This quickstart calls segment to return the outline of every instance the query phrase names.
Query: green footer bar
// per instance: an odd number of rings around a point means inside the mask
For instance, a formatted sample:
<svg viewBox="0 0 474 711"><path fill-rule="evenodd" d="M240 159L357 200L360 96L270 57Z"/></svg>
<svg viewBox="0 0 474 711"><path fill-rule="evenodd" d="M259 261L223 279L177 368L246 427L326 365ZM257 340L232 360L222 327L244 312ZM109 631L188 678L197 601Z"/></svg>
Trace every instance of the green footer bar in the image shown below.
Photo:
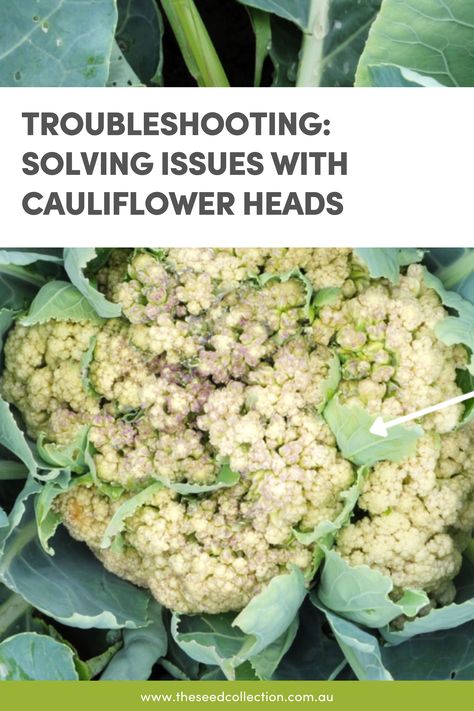
<svg viewBox="0 0 474 711"><path fill-rule="evenodd" d="M331 711L383 710L408 711L429 707L430 711L450 711L458 704L471 705L474 688L473 682L297 682L247 682L182 682L178 681L134 682L34 682L0 682L0 707L54 711L88 711L111 708L115 711L138 711L192 709L198 710L210 706L222 709L283 709Z"/></svg>

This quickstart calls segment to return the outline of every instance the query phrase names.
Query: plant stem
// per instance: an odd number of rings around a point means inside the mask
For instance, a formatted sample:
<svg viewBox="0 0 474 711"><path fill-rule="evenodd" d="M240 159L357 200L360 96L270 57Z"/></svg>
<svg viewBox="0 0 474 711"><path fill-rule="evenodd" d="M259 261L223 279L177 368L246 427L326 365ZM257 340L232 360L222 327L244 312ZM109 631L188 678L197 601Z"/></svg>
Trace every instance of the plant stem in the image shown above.
<svg viewBox="0 0 474 711"><path fill-rule="evenodd" d="M31 609L31 605L27 602L19 595L14 593L0 606L0 638L5 634L14 623Z"/></svg>
<svg viewBox="0 0 474 711"><path fill-rule="evenodd" d="M22 463L11 460L2 460L0 463L0 481L5 480L23 480L27 478L28 472L27 468ZM1 625L1 618L0 623Z"/></svg>
<svg viewBox="0 0 474 711"><path fill-rule="evenodd" d="M162 7L172 28L184 59L190 73L201 87L228 87L229 83L226 75L211 39L193 0L161 0Z"/></svg>
<svg viewBox="0 0 474 711"><path fill-rule="evenodd" d="M307 30L304 32L296 84L297 87L315 87L320 86L323 68L324 50L324 44L328 29L330 0L311 0Z"/></svg>
<svg viewBox="0 0 474 711"><path fill-rule="evenodd" d="M46 283L47 279L39 274L35 274L29 271L22 266L10 264L0 264L0 274L5 274L10 275L35 286L41 287Z"/></svg>
<svg viewBox="0 0 474 711"><path fill-rule="evenodd" d="M468 560L474 565L474 539L471 539L471 540L464 552L464 557Z"/></svg>
<svg viewBox="0 0 474 711"><path fill-rule="evenodd" d="M254 87L259 87L261 83L263 64L268 54L271 43L271 39L272 33L269 13L250 7L248 9L255 37L255 59L254 82Z"/></svg>
<svg viewBox="0 0 474 711"><path fill-rule="evenodd" d="M471 249L468 254L464 254L458 258L455 262L448 266L442 267L436 271L436 275L440 278L446 288L451 289L461 282L473 272L474 268L474 249Z"/></svg>

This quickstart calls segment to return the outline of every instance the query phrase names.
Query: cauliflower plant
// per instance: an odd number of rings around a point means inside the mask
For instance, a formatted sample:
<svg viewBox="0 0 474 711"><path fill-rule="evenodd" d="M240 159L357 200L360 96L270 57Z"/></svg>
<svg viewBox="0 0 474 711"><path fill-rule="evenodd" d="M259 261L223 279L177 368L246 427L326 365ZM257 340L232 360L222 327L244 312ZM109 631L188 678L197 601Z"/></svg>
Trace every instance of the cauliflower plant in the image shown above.
<svg viewBox="0 0 474 711"><path fill-rule="evenodd" d="M344 457L324 416L325 406L336 390L341 403L360 406L373 415L399 416L458 395L457 370L467 364L466 348L442 344L433 329L447 315L436 293L424 284L422 266L408 266L396 286L386 279L373 279L357 255L348 249L171 249L156 251L115 250L95 277L106 298L122 305L122 316L99 323L52 320L27 327L19 324L10 332L5 347L5 367L0 384L2 396L20 410L30 435L60 445L70 444L86 426L94 475L76 480L55 502L56 509L73 537L86 542L109 570L150 590L164 606L185 613L241 610L273 578L297 565L311 582L317 545L304 535L342 515L346 492L356 479L355 466ZM393 579L395 598L406 587L424 589L436 604L451 601L462 552L474 523L473 427L458 427L464 409L456 405L424 419L425 432L412 456L398 462L381 461L365 477L355 520L340 531L335 548L351 565L367 564ZM111 546L106 543L110 526L119 517L122 525ZM225 467L239 479L231 485L220 480ZM146 499L135 499L149 489Z"/></svg>

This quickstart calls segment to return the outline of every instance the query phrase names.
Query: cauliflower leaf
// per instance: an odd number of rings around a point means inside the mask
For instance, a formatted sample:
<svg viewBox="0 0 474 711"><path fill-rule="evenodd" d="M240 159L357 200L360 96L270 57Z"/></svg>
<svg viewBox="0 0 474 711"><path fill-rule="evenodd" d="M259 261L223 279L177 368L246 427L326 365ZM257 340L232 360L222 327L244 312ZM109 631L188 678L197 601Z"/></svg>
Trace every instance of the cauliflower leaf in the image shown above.
<svg viewBox="0 0 474 711"><path fill-rule="evenodd" d="M2 507L0 505L0 529L8 526L8 517L6 513Z"/></svg>
<svg viewBox="0 0 474 711"><path fill-rule="evenodd" d="M7 248L0 251L0 303L11 308L23 308L27 302L32 299L36 291L50 279L59 278L63 273L62 266L63 262L62 255L62 250L53 248L36 250L26 249L19 251Z"/></svg>
<svg viewBox="0 0 474 711"><path fill-rule="evenodd" d="M82 426L78 431L76 436L68 444L62 445L46 441L46 436L43 432L38 436L37 445L38 453L48 467L71 470L75 473L82 474L88 472L88 466L86 462L85 455L88 445L88 440L89 426Z"/></svg>
<svg viewBox="0 0 474 711"><path fill-rule="evenodd" d="M333 637L327 634L327 625L325 616L310 600L308 595L301 608L299 614L299 627L297 635L289 651L284 657L273 675L272 680L334 680L348 664L339 646Z"/></svg>
<svg viewBox="0 0 474 711"><path fill-rule="evenodd" d="M85 546L76 542L60 527L54 538L54 558L47 554L42 547L37 534L32 496L39 493L41 485L29 478L11 513L6 536L0 540L0 581L46 615L64 624L84 629L95 628L113 629L142 627L149 623L148 609L150 598L148 594L129 583L107 572L102 565ZM41 575L31 575L32 570L41 571Z"/></svg>
<svg viewBox="0 0 474 711"><path fill-rule="evenodd" d="M56 478L63 469L69 469L77 473L84 473L89 466L85 459L85 454L88 444L87 437L88 427L81 428L73 441L66 445L59 445L52 443L46 443L44 434L39 436L36 447L27 438L16 422L9 405L0 396L0 444L21 460L27 471L25 472L19 462L11 462L6 460L0 464L0 479L24 478L28 472L39 481L48 481Z"/></svg>
<svg viewBox="0 0 474 711"><path fill-rule="evenodd" d="M305 289L306 297L304 312L309 321L312 322L314 318L314 312L312 307L312 303L314 292L313 286L309 278L298 268L280 274L264 273L255 277L256 282L260 287L264 287L269 282L274 280L284 283L288 282L291 279L299 280L303 285ZM327 298L331 299L334 295L332 294Z"/></svg>
<svg viewBox="0 0 474 711"><path fill-rule="evenodd" d="M60 642L47 635L38 634L34 632L25 632L12 636L0 643L0 681L52 680L61 681L78 681L79 677L75 665L73 652L69 645Z"/></svg>
<svg viewBox="0 0 474 711"><path fill-rule="evenodd" d="M8 515L8 522L3 524L0 531L0 569L4 562L3 559L4 549L7 541L11 533L21 521L25 513L26 505L30 497L39 493L41 489L41 485L33 477L29 476ZM0 581L3 582L1 576L0 570Z"/></svg>
<svg viewBox="0 0 474 711"><path fill-rule="evenodd" d="M337 390L341 377L341 368L339 359L336 352L330 362L327 376L322 383L321 391L322 399L321 405L317 408L320 415L328 403L334 396Z"/></svg>
<svg viewBox="0 0 474 711"><path fill-rule="evenodd" d="M419 73L413 70L397 64L377 63L378 64L368 65L367 68L371 86L378 87L442 87L445 86L433 78Z"/></svg>
<svg viewBox="0 0 474 711"><path fill-rule="evenodd" d="M53 319L76 322L88 321L100 324L102 320L84 296L69 282L51 281L41 288L33 300L27 315L19 320L23 326L31 326L35 324L41 324Z"/></svg>
<svg viewBox="0 0 474 711"><path fill-rule="evenodd" d="M457 627L474 620L474 597L459 604L455 603L431 610L429 614L406 622L402 630L391 630L389 626L384 627L381 631L383 638L392 644L397 645L417 635L435 632L441 630L451 629Z"/></svg>
<svg viewBox="0 0 474 711"><path fill-rule="evenodd" d="M61 521L60 515L51 509L57 496L65 492L71 484L71 473L68 471L61 471L59 475L55 480L46 482L37 496L34 501L38 538L43 550L50 555L54 555L54 549L49 545L49 541L54 535Z"/></svg>
<svg viewBox="0 0 474 711"><path fill-rule="evenodd" d="M287 628L289 624L296 614L306 595L306 591L303 574L299 568L294 567L290 573L274 577L263 591L253 598L235 619L232 625L239 628L248 635L256 638L250 647L252 655L258 654L271 642L278 638ZM266 614L261 614L264 609Z"/></svg>
<svg viewBox="0 0 474 711"><path fill-rule="evenodd" d="M325 560L318 592L318 598L326 607L351 620L371 628L379 628L390 623L394 619L402 614L412 618L424 607L429 603L429 598L423 591L411 590L406 590L400 600L396 603L391 600L389 596L393 589L393 583L390 578L376 570L364 565L352 567L337 552L325 550Z"/></svg>
<svg viewBox="0 0 474 711"><path fill-rule="evenodd" d="M17 313L17 311L13 309L5 308L0 308L0 352L3 347L3 337L7 332L12 324Z"/></svg>
<svg viewBox="0 0 474 711"><path fill-rule="evenodd" d="M232 627L232 613L226 613L215 615L208 615L184 616L174 613L171 622L171 633L174 640L187 655L200 663L220 667L227 679L235 679L235 669L246 660L246 656L242 652L243 645L248 641L242 631Z"/></svg>
<svg viewBox="0 0 474 711"><path fill-rule="evenodd" d="M100 293L85 275L84 271L89 263L98 257L96 248L65 248L64 253L64 266L69 277L72 283L80 292L85 297L96 314L104 318L112 318L120 316L122 309L120 305L111 302L106 299L104 295Z"/></svg>
<svg viewBox="0 0 474 711"><path fill-rule="evenodd" d="M456 381L462 392L466 394L474 391L474 375L467 370L458 370L457 381ZM471 421L474 417L474 398L467 400L464 404L464 411L461 424L465 424Z"/></svg>
<svg viewBox="0 0 474 711"><path fill-rule="evenodd" d="M450 248L436 248L429 250L426 260L427 266L430 272L435 274L442 282L446 289L457 292L464 298L471 302L474 302L474 248Z"/></svg>
<svg viewBox="0 0 474 711"><path fill-rule="evenodd" d="M309 545L317 542L326 548L330 548L339 530L348 523L359 498L367 471L367 467L359 467L356 479L354 483L351 487L340 494L340 498L343 503L343 508L334 520L331 521L327 520L320 522L313 531L305 532L294 530L295 538L304 545ZM322 559L317 552L315 560Z"/></svg>
<svg viewBox="0 0 474 711"><path fill-rule="evenodd" d="M97 397L99 396L94 389L90 381L90 367L94 357L94 353L97 341L97 336L93 335L90 340L88 347L80 361L81 373L81 381L84 389L87 394Z"/></svg>
<svg viewBox="0 0 474 711"><path fill-rule="evenodd" d="M440 298L444 306L455 311L457 315L450 315L438 323L434 329L437 336L442 342L449 346L457 344L462 344L468 347L471 353L471 357L468 369L470 373L474 375L474 304L464 299L461 295L456 292L447 290L441 280L424 268L424 279L427 286L435 290Z"/></svg>
<svg viewBox="0 0 474 711"><path fill-rule="evenodd" d="M156 482L130 498L120 505L111 519L104 533L101 543L101 548L108 548L112 543L113 538L122 532L125 527L125 520L129 517L141 506L145 505L152 497L152 496L163 488L162 482Z"/></svg>
<svg viewBox="0 0 474 711"><path fill-rule="evenodd" d="M150 677L154 664L162 657L166 655L168 644L166 630L163 621L163 608L157 601L151 600L149 608L151 623L145 627L134 629L125 629L123 633L123 646L114 656L100 678L102 680L146 680Z"/></svg>
<svg viewBox="0 0 474 711"><path fill-rule="evenodd" d="M192 484L177 482L172 482L159 475L154 475L153 478L162 483L165 487L173 490L182 495L188 495L206 493L233 486L239 481L240 475L236 472L232 471L227 462L223 463L220 469L217 477L214 483L208 485Z"/></svg>
<svg viewBox="0 0 474 711"><path fill-rule="evenodd" d="M384 645L382 649L382 658L385 666L396 680L421 680L425 681L436 680L461 680L472 681L474 677L474 623L470 622L462 626L412 638L405 640L403 645Z"/></svg>
<svg viewBox="0 0 474 711"><path fill-rule="evenodd" d="M384 665L379 644L377 638L368 632L359 628L356 624L340 617L327 609L321 603L316 595L312 594L311 599L314 605L323 611L334 635L344 655L358 679L363 681L370 680L386 681L394 679Z"/></svg>
<svg viewBox="0 0 474 711"><path fill-rule="evenodd" d="M270 652L275 660L281 657L289 647L288 628L293 625L291 635L296 632L294 620L306 595L303 573L295 567L290 573L277 576L271 580L262 592L255 596L233 621L230 613L218 615L205 615L186 617L174 614L171 625L171 633L176 643L191 657L200 663L218 665L228 679L235 679L235 669L249 659L251 661L275 642L276 646ZM266 659L256 660L254 669L267 673L271 670L270 653Z"/></svg>
<svg viewBox="0 0 474 711"><path fill-rule="evenodd" d="M62 256L53 249L49 250L45 249L40 251L36 251L25 249L18 251L11 249L2 249L0 252L0 266L12 265L19 266L23 266L30 265L38 261L50 262L58 264L62 264Z"/></svg>
<svg viewBox="0 0 474 711"><path fill-rule="evenodd" d="M318 309L324 306L334 304L340 297L342 292L340 288L334 287L325 287L316 292L313 302L313 305Z"/></svg>
<svg viewBox="0 0 474 711"><path fill-rule="evenodd" d="M417 635L431 633L458 627L474 620L474 564L466 560L462 571L456 582L457 592L456 601L443 607L433 609L427 614L405 622L402 630L393 630L387 625L380 630L384 639L392 645L397 645Z"/></svg>
<svg viewBox="0 0 474 711"><path fill-rule="evenodd" d="M371 434L370 429L376 418L372 416L362 408L354 405L349 406L342 404L336 394L328 404L322 414L336 438L339 449L344 457L359 466L370 466L381 460L400 461L415 453L417 439L423 435L423 429L418 426L408 428L400 425L390 428L388 436L384 438Z"/></svg>
<svg viewBox="0 0 474 711"><path fill-rule="evenodd" d="M259 653L250 658L249 662L258 679L263 680L271 680L275 671L278 667L281 660L291 647L295 639L299 626L299 621L297 616L295 616L286 631L277 639L273 642L269 644Z"/></svg>
<svg viewBox="0 0 474 711"><path fill-rule="evenodd" d="M37 465L31 449L24 434L17 424L8 404L0 397L0 444L10 451L22 461L32 475L36 475L37 471Z"/></svg>
<svg viewBox="0 0 474 711"><path fill-rule="evenodd" d="M394 284L398 283L400 274L400 267L421 261L423 257L423 250L412 248L356 248L354 251L357 255L366 265L369 270L370 275L374 278L379 278L383 277L388 279Z"/></svg>
<svg viewBox="0 0 474 711"><path fill-rule="evenodd" d="M61 272L62 259L53 248L35 251L26 249L19 251L4 249L0 251L0 303L2 308L0 315L4 309L11 309L15 311L22 310L29 304L40 287L44 285L49 278L57 278Z"/></svg>

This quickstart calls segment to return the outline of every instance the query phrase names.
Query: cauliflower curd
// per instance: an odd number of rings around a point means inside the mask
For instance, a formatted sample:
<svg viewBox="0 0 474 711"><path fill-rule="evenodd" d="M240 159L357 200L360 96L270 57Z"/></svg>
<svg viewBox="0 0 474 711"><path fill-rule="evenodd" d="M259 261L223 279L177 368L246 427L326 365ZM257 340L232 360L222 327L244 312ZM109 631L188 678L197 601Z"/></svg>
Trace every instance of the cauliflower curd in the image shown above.
<svg viewBox="0 0 474 711"><path fill-rule="evenodd" d="M447 314L435 292L425 286L420 265L404 268L397 286L384 279L374 279L350 249L171 249L156 251L114 250L95 278L107 298L122 305L122 317L100 323L53 321L28 327L16 325L5 344L5 366L0 385L2 396L20 410L30 435L66 446L87 426L95 474L93 480L79 481L57 499L56 507L72 536L86 542L109 570L149 590L165 606L183 613L240 611L274 576L297 566L311 579L315 545L300 542L295 532L311 532L323 521L333 521L343 509L345 491L355 482L355 467L342 456L322 413L334 390L345 404L357 404L372 414L396 417L459 395L455 372L468 361L465 347L443 345L433 329ZM416 454L400 462L378 462L366 476L354 521L339 532L335 549L352 565L366 564L393 578L395 596L407 587L425 590L437 604L453 598L452 580L459 570L462 550L474 525L474 431L470 424L456 430L464 408L456 405L425 418ZM123 519L123 529L109 548L104 545L104 534L119 507L158 480L164 485ZM222 488L218 478L224 464L239 477L236 484ZM309 305L308 288L326 297ZM191 486L191 493L178 493L182 484ZM340 379L334 376L335 363L340 365Z"/></svg>

